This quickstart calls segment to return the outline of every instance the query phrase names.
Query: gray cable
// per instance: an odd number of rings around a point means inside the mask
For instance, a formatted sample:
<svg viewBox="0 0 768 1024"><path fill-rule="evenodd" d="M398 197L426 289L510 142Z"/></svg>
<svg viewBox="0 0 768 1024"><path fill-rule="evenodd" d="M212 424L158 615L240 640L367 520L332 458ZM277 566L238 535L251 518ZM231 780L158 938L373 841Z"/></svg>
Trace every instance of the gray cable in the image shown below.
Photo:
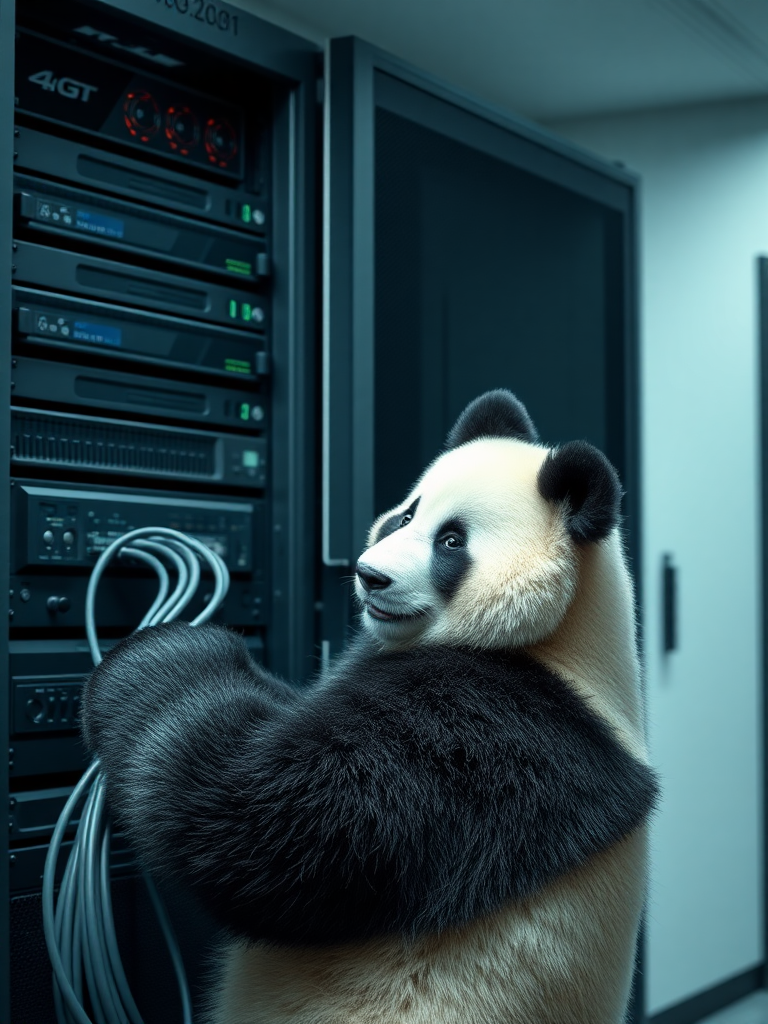
<svg viewBox="0 0 768 1024"><path fill-rule="evenodd" d="M202 611L192 620L191 625L196 626L210 620L217 610L229 591L230 581L229 571L220 555L216 552L209 551L213 559L210 564L214 571L215 589L211 599Z"/></svg>
<svg viewBox="0 0 768 1024"><path fill-rule="evenodd" d="M129 987L120 956L115 931L110 888L110 828L105 811L106 784L95 759L76 786L55 827L46 859L43 878L43 927L53 969L55 1010L58 1024L144 1024ZM89 580L85 605L86 633L94 665L102 661L95 624L96 591L108 563L114 558L132 558L151 568L158 578L158 593L137 629L173 620L183 613L199 588L202 564L212 573L214 582L211 598L190 625L198 625L211 619L229 591L229 573L221 556L194 538L172 529L150 527L133 530L112 542L98 558ZM148 891L169 951L180 994L184 1024L192 1024L192 1004L181 955L168 915L151 878L145 876ZM82 802L80 820L59 888L58 901L54 902L55 872L65 834ZM172 591L166 561L177 576ZM93 1020L84 1009L85 992L90 1000Z"/></svg>
<svg viewBox="0 0 768 1024"><path fill-rule="evenodd" d="M132 1024L142 1024L141 1017L135 1003L126 978L115 936L112 908L109 868L110 864L109 856L110 850L111 828L108 822L103 835L100 859L100 880L102 904L102 911L109 926L105 930L105 937L113 974L125 1008Z"/></svg>
<svg viewBox="0 0 768 1024"><path fill-rule="evenodd" d="M199 564L194 555L185 547L178 545L172 540L165 540L161 542L154 540L137 540L133 546L147 548L160 552L173 561L178 577L177 586L171 595L155 614L154 622L169 622L174 620L187 605L196 590L199 579ZM193 565L197 572L196 580Z"/></svg>
<svg viewBox="0 0 768 1024"><path fill-rule="evenodd" d="M100 780L96 778L86 800L81 825L84 835L85 848L78 864L78 898L80 902L85 926L83 934L83 967L96 1024L108 1024L105 1007L105 985L98 955L99 951L97 937L95 933L95 909L88 903L89 889L88 871L90 859L89 841L94 820L95 794L98 790Z"/></svg>
<svg viewBox="0 0 768 1024"><path fill-rule="evenodd" d="M44 934L56 981L62 998L75 1024L92 1024L82 1005L71 983L69 974L64 967L55 934L54 897L53 895L56 865L65 832L73 812L99 770L99 763L96 759L88 768L68 800L54 830L45 862L42 893Z"/></svg>
<svg viewBox="0 0 768 1024"><path fill-rule="evenodd" d="M163 604L167 597L170 584L170 577L161 560L147 552L139 550L135 545L119 549L118 558L125 558L129 556L148 565L155 571L159 581L158 592L153 603L145 614L136 630L141 630L152 623L158 610Z"/></svg>

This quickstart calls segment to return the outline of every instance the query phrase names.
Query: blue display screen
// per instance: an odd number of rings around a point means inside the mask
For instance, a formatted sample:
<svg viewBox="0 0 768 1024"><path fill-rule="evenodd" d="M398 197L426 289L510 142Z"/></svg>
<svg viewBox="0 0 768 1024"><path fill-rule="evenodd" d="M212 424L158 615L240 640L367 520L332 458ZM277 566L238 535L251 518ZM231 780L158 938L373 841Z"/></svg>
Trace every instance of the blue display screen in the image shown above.
<svg viewBox="0 0 768 1024"><path fill-rule="evenodd" d="M120 239L124 237L124 220L85 210L77 210L76 217L76 228L98 236Z"/></svg>
<svg viewBox="0 0 768 1024"><path fill-rule="evenodd" d="M72 337L75 340L112 347L120 347L122 343L122 331L118 328L84 322L75 322Z"/></svg>

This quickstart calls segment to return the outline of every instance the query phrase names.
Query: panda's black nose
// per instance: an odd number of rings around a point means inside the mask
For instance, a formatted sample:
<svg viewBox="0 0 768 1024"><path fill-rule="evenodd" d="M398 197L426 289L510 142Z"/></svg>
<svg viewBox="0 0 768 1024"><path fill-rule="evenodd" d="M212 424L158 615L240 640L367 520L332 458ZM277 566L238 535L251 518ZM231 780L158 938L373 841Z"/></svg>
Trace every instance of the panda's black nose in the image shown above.
<svg viewBox="0 0 768 1024"><path fill-rule="evenodd" d="M368 592L375 590L383 590L393 581L385 575L358 561L356 568L356 572L364 589Z"/></svg>

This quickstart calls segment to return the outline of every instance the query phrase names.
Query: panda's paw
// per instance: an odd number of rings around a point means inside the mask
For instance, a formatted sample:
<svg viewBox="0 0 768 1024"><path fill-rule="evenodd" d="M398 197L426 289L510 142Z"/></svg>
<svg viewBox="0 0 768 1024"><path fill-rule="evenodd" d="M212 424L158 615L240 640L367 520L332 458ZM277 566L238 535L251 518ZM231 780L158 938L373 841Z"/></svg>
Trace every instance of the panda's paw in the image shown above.
<svg viewBox="0 0 768 1024"><path fill-rule="evenodd" d="M183 699L197 688L213 689L235 679L252 679L257 671L241 638L223 627L209 625L193 628L186 622L174 622L144 629L126 638L109 651L87 681L83 691L81 724L86 744L92 753L101 756L105 745L120 745L149 719L158 717L166 707Z"/></svg>

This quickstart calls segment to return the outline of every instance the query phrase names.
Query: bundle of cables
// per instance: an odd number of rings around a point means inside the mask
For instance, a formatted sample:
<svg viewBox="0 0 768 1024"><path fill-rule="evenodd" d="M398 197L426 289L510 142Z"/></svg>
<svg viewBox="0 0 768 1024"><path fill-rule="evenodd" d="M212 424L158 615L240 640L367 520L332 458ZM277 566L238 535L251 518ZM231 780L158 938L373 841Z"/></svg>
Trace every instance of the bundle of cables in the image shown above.
<svg viewBox="0 0 768 1024"><path fill-rule="evenodd" d="M130 990L118 948L112 910L110 882L110 825L105 808L106 784L96 759L89 767L68 800L55 827L46 860L43 877L43 921L45 937L53 969L54 997L58 1024L144 1024ZM198 540L173 529L148 527L130 531L110 544L99 557L92 572L86 596L86 632L94 666L102 661L95 625L96 592L106 566L114 557L141 562L155 572L159 581L158 595L136 629L174 620L181 615L197 591L201 577L201 564L211 570L214 578L213 595L191 624L197 625L209 620L223 601L229 586L229 573L221 557ZM144 876L170 954L180 991L184 1024L192 1023L191 1000L181 955L166 912L151 878ZM80 819L59 889L58 900L54 900L56 870L64 837L84 799ZM171 591L171 576L165 563L169 563L177 580ZM86 994L93 1017L86 1011Z"/></svg>

